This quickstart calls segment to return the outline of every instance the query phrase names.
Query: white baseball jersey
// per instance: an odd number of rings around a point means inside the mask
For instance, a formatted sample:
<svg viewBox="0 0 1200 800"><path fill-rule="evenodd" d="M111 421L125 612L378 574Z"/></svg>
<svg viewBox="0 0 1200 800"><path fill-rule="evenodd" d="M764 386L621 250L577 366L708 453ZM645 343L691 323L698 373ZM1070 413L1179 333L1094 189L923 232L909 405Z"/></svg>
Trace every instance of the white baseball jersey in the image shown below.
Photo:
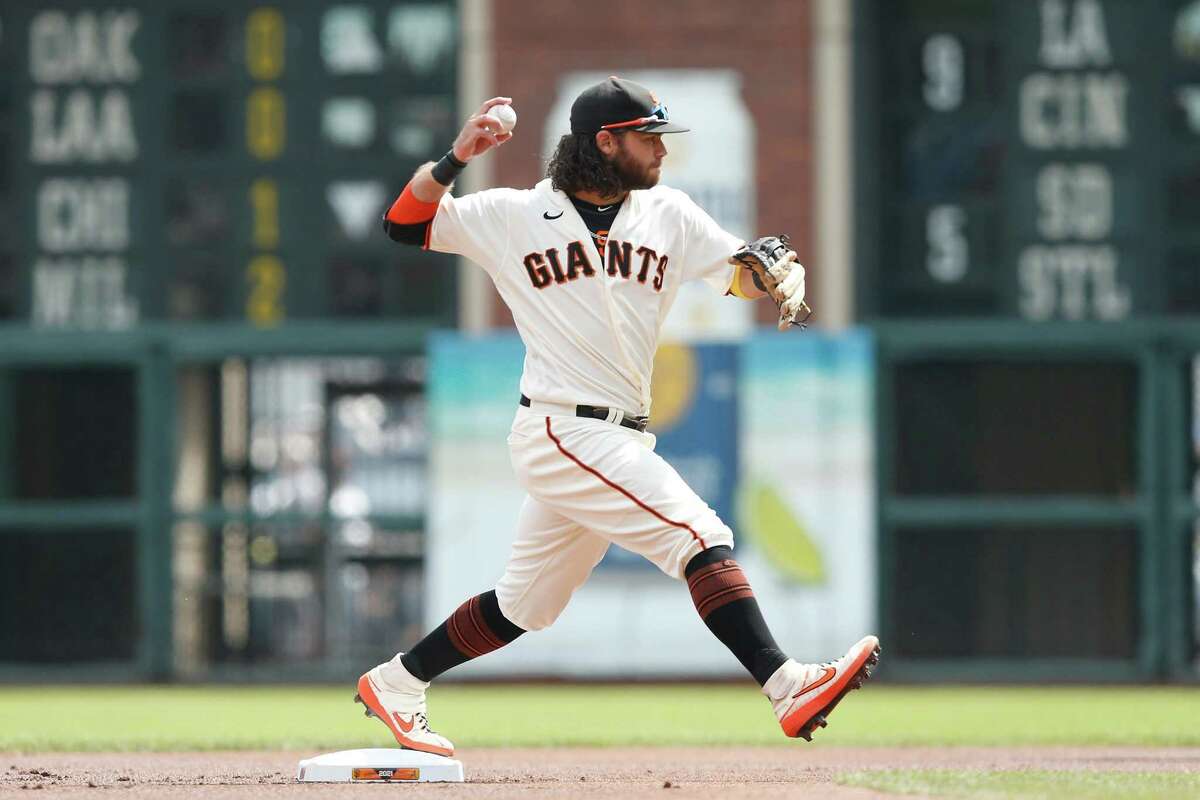
<svg viewBox="0 0 1200 800"><path fill-rule="evenodd" d="M428 247L433 250L465 256L486 269L511 312L527 351L520 392L537 401L569 405L584 404L617 408L639 415L649 415L652 366L660 329L682 283L702 278L720 292L728 291L736 269L727 260L744 242L724 230L683 192L661 186L629 193L609 231L603 261L584 222L565 193L553 189L548 178L529 190L492 189L457 198L444 194L432 223Z"/></svg>

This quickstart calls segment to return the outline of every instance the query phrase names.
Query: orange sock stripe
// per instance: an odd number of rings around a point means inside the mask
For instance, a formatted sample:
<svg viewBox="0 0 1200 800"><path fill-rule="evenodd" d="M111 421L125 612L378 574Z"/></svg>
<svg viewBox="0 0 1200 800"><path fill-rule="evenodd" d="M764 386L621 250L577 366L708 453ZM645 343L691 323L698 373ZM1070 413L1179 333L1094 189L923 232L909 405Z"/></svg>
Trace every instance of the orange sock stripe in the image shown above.
<svg viewBox="0 0 1200 800"><path fill-rule="evenodd" d="M708 597L702 603L697 605L697 610L703 619L721 607L738 600L755 597L748 583L740 586L731 587Z"/></svg>
<svg viewBox="0 0 1200 800"><path fill-rule="evenodd" d="M719 608L735 601L754 597L753 592L743 572L737 562L730 559L726 559L716 564L706 566L692 575L688 582L693 602L700 616L704 619Z"/></svg>
<svg viewBox="0 0 1200 800"><path fill-rule="evenodd" d="M689 591L694 590L697 585L703 580L726 573L734 571L740 571L740 567L734 563L732 566L726 566L722 563L708 566L697 571L688 581Z"/></svg>
<svg viewBox="0 0 1200 800"><path fill-rule="evenodd" d="M387 212L386 218L391 222L399 224L415 224L428 221L433 219L439 206L439 202L425 202L418 199L412 194L411 184L408 184Z"/></svg>
<svg viewBox="0 0 1200 800"><path fill-rule="evenodd" d="M476 596L463 603L447 620L447 632L454 647L470 658L476 658L498 649L506 644L488 625L482 613L479 598Z"/></svg>
<svg viewBox="0 0 1200 800"><path fill-rule="evenodd" d="M463 605L451 615L447 622L447 629L452 644L464 655L470 658L475 658L483 655L483 652L474 647L472 643L464 636L460 626L460 619L461 613L466 604Z"/></svg>
<svg viewBox="0 0 1200 800"><path fill-rule="evenodd" d="M502 647L505 643L491 631L482 613L480 602L478 596L470 598L470 620L476 633L486 644L488 648L487 652L493 651Z"/></svg>

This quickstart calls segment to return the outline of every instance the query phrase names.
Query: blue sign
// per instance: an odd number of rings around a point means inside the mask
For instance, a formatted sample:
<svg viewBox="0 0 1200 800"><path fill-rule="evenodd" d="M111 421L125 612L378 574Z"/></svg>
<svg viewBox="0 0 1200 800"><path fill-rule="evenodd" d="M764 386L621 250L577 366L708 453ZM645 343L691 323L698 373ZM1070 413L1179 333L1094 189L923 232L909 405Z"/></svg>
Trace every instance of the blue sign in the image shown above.
<svg viewBox="0 0 1200 800"><path fill-rule="evenodd" d="M738 478L737 419L737 346L730 344L663 344L655 357L649 432L657 436L656 452L675 468L689 485L720 517L727 525L734 526L734 501ZM651 566L649 562L618 547L611 547L599 567L626 567L637 565Z"/></svg>

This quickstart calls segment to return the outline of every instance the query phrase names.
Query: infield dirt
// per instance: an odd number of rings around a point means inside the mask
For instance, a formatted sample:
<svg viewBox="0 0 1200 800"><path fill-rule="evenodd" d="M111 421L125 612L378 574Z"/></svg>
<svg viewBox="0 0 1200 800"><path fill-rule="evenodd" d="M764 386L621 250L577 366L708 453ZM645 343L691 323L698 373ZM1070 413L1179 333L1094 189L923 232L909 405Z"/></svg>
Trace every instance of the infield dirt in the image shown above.
<svg viewBox="0 0 1200 800"><path fill-rule="evenodd" d="M858 748L797 746L762 748L637 748L473 749L460 751L468 783L376 786L295 783L296 762L315 753L278 752L93 753L0 754L0 797L198 798L302 797L363 798L365 792L401 793L407 798L524 798L528 797L633 798L846 798L895 797L835 784L836 773L866 769L921 768L1007 770L1024 768L1058 770L1200 771L1200 748Z"/></svg>

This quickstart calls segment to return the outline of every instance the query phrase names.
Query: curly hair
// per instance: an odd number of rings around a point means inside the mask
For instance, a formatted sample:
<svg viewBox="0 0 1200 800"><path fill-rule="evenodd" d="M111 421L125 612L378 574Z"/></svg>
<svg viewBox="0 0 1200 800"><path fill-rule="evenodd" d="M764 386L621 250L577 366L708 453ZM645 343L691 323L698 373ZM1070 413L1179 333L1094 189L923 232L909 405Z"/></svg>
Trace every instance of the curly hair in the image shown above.
<svg viewBox="0 0 1200 800"><path fill-rule="evenodd" d="M608 160L596 145L594 134L575 134L570 133L561 137L547 167L547 175L552 181L553 187L568 194L584 191L594 192L604 197L611 197L619 194L625 190L625 186L614 164Z"/></svg>

